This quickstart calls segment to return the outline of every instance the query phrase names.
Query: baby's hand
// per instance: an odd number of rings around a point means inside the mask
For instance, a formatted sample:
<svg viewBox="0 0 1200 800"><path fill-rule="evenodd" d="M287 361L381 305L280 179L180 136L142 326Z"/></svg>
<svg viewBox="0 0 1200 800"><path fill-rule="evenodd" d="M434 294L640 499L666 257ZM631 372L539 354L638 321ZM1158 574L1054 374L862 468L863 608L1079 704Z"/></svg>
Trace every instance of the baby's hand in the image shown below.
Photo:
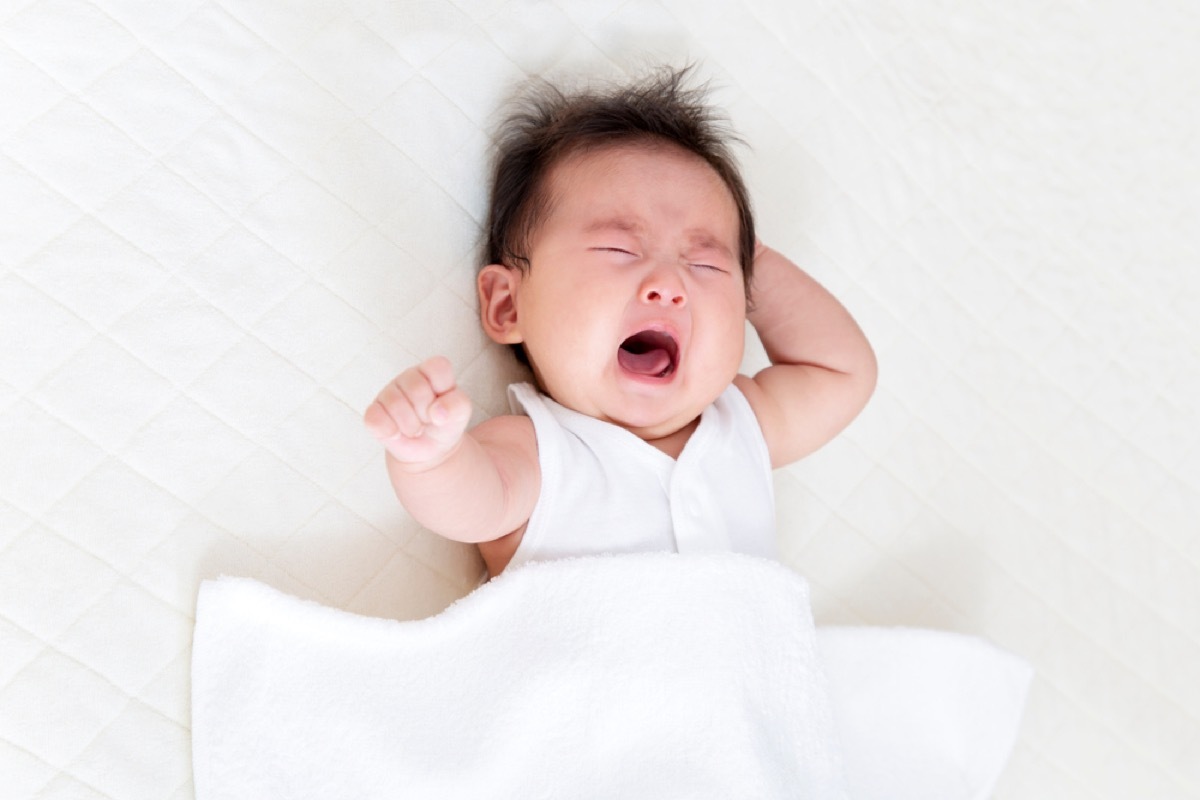
<svg viewBox="0 0 1200 800"><path fill-rule="evenodd" d="M457 388L452 366L446 358L437 356L403 372L383 389L364 415L364 421L369 431L381 442L396 461L413 468L430 468L437 465L451 453L461 439L471 416L471 401L463 391Z"/></svg>

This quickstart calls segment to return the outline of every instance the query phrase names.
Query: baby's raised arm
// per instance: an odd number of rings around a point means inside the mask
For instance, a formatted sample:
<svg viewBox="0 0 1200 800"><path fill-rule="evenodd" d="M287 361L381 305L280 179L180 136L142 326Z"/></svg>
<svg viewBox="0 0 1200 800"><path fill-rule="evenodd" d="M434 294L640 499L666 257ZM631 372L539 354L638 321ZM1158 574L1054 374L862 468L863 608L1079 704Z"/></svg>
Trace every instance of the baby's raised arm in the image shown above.
<svg viewBox="0 0 1200 800"><path fill-rule="evenodd" d="M763 343L772 364L751 378L739 375L735 381L755 411L775 467L790 463L818 449L845 428L861 411L875 388L877 366L872 347L847 310L824 288L787 258L760 243L756 249L751 312L747 315Z"/></svg>
<svg viewBox="0 0 1200 800"><path fill-rule="evenodd" d="M369 431L386 447L388 471L394 490L409 513L424 526L448 538L471 543L491 541L518 529L528 520L537 499L540 482L535 436L528 417L504 416L493 418L466 432L471 413L471 401L457 385L449 360L437 356L403 372L382 391L363 416Z"/></svg>

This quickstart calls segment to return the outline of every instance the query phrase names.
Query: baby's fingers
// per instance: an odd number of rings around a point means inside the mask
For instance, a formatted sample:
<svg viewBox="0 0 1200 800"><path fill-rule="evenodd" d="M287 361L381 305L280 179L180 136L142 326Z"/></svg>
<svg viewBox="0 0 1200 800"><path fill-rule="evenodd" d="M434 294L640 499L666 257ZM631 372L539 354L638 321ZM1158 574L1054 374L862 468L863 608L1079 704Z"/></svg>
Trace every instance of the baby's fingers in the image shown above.
<svg viewBox="0 0 1200 800"><path fill-rule="evenodd" d="M453 368L449 360L443 356L434 356L419 364L416 369L425 379L435 395L439 396L447 393L456 388L456 381Z"/></svg>
<svg viewBox="0 0 1200 800"><path fill-rule="evenodd" d="M423 372L424 364L418 367L407 370L400 374L385 392L393 390L405 401L422 425L427 424L431 422L430 412L437 399L437 392L429 379Z"/></svg>
<svg viewBox="0 0 1200 800"><path fill-rule="evenodd" d="M425 425L408 398L396 382L392 382L384 389L364 414L364 421L370 432L378 439L385 440L401 436L412 438L420 436Z"/></svg>
<svg viewBox="0 0 1200 800"><path fill-rule="evenodd" d="M468 396L456 386L452 366L444 357L435 357L403 372L384 388L364 414L364 421L369 431L401 462L416 463L438 458L451 450L462 436L471 415L472 407Z"/></svg>
<svg viewBox="0 0 1200 800"><path fill-rule="evenodd" d="M451 441L458 438L466 428L472 413L472 404L465 392L456 388L438 397L429 412L430 421L429 434L438 440Z"/></svg>

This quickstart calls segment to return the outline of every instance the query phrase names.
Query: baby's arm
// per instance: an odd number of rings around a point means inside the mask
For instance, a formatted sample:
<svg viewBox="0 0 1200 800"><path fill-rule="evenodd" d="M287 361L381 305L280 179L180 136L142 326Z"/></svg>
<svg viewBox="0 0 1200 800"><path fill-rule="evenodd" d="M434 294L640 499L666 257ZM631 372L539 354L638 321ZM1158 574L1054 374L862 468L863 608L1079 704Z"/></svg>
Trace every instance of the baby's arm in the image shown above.
<svg viewBox="0 0 1200 800"><path fill-rule="evenodd" d="M532 423L527 417L509 416L495 417L466 432L472 402L456 384L452 367L444 357L434 357L402 373L381 392L364 416L365 425L387 450L388 473L397 496L412 516L422 525L452 540L476 543L494 540L521 527L531 515L541 483Z"/></svg>
<svg viewBox="0 0 1200 800"><path fill-rule="evenodd" d="M784 256L760 244L756 249L751 310L748 317L763 343L772 364L751 378L739 375L735 381L754 409L768 445L773 466L782 466L815 451L847 426L861 411L875 388L877 368L874 354L863 333L845 308L824 288Z"/></svg>

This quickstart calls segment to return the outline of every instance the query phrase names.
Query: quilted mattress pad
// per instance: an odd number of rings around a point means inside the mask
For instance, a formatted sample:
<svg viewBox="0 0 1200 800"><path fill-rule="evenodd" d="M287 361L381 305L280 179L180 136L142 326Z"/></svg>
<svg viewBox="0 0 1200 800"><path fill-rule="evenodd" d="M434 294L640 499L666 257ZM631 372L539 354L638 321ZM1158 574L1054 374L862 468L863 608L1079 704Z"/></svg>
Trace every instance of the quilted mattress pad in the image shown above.
<svg viewBox="0 0 1200 800"><path fill-rule="evenodd" d="M482 417L504 411L504 386L523 374L477 330L473 282L490 134L503 98L530 76L568 82L635 76L649 64L693 62L747 145L738 149L765 241L807 269L847 305L874 343L882 369L877 394L854 426L817 454L776 474L780 552L809 581L817 624L926 627L986 638L1035 667L1024 724L996 798L1200 798L1200 269L1200 55L1200 17L1188 3L1082 4L1062 0L964 3L791 0L422 0L277 3L266 0L10 0L0 5L0 789L5 798L191 798L189 671L196 598L202 579L233 574L351 613L409 621L434 615L475 588L482 569L474 552L421 530L396 504L360 413L383 383L405 367L439 352L453 360ZM745 369L766 363L754 344Z"/></svg>

